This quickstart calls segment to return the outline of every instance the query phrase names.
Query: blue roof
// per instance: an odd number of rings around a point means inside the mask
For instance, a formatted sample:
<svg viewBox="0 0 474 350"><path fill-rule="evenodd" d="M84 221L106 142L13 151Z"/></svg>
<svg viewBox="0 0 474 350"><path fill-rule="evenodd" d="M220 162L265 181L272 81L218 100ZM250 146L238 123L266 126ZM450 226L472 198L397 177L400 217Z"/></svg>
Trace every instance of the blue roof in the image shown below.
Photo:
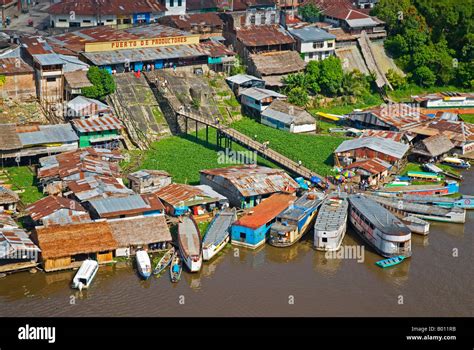
<svg viewBox="0 0 474 350"><path fill-rule="evenodd" d="M30 132L21 132L17 134L21 142L22 146L29 146L43 144L61 143L78 141L78 137L70 124L59 124L57 125L43 125L39 126L39 130Z"/></svg>
<svg viewBox="0 0 474 350"><path fill-rule="evenodd" d="M298 38L304 42L313 42L331 40L335 40L336 36L325 31L319 28L313 26L309 27L297 28L299 29L292 28L288 31L294 36Z"/></svg>

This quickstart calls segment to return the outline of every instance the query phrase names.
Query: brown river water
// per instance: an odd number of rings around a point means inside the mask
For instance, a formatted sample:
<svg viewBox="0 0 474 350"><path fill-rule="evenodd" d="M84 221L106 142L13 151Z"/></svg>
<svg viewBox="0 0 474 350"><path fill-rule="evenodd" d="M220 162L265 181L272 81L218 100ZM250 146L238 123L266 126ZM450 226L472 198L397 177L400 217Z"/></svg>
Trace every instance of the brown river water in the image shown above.
<svg viewBox="0 0 474 350"><path fill-rule="evenodd" d="M412 245L413 256L396 267L381 269L374 264L380 257L366 248L363 263L353 259L327 259L324 253L312 250L312 232L308 233L301 242L290 248L276 248L266 245L255 251L229 247L211 263L204 263L202 271L198 274L183 273L181 281L173 286L168 274L145 281L140 280L131 263L118 263L112 266L102 266L89 290L80 292L70 289L69 285L75 272L71 271L44 274L24 272L13 274L0 279L0 317L5 316L473 316L473 252L474 210L469 212L466 225L431 223L431 230L427 238L413 234ZM460 190L465 194L474 194L474 171L466 174ZM345 247L361 244L350 229L344 240ZM453 257L453 249L457 249L459 256Z"/></svg>

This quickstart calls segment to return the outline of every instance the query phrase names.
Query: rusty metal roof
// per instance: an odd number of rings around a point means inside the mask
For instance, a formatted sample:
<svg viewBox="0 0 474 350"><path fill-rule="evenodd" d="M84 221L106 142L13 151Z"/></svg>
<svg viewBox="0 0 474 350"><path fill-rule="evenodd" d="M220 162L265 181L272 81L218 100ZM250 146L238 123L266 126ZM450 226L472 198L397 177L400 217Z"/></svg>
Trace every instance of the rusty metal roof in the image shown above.
<svg viewBox="0 0 474 350"><path fill-rule="evenodd" d="M71 181L67 181L66 187L76 196L78 200L82 202L94 199L113 197L121 197L130 195L135 193L133 191L122 184L115 177L96 175L98 176L92 176L81 179Z"/></svg>
<svg viewBox="0 0 474 350"><path fill-rule="evenodd" d="M27 207L26 210L33 220L37 221L57 212L62 209L66 209L66 216L75 216L80 212L83 217L84 213L90 221L89 216L87 212L81 204L71 199L63 197L57 196L48 196L37 201Z"/></svg>
<svg viewBox="0 0 474 350"><path fill-rule="evenodd" d="M18 74L33 73L33 68L21 59L22 58L16 57L18 58L0 58L0 74L7 76L14 75Z"/></svg>
<svg viewBox="0 0 474 350"><path fill-rule="evenodd" d="M244 165L240 166L234 166L230 167L205 170L201 170L200 173L205 175L212 181L227 187L229 186L228 182L238 190L243 197L269 194L279 192L285 192L292 188L294 189L299 188L297 184L286 172L281 169L275 169L261 166Z"/></svg>
<svg viewBox="0 0 474 350"><path fill-rule="evenodd" d="M372 174L378 174L383 172L391 167L391 164L377 158L372 158L374 159L371 159L355 162L345 168L346 169L352 169L359 168L364 170Z"/></svg>
<svg viewBox="0 0 474 350"><path fill-rule="evenodd" d="M209 196L199 188L184 184L173 183L156 191L155 194L163 201L175 207L191 206L208 203L218 202L220 198L215 198Z"/></svg>
<svg viewBox="0 0 474 350"><path fill-rule="evenodd" d="M390 139L397 142L401 142L405 134L403 132L399 132L383 130L367 129L369 130L365 130L361 136L362 137L378 137L383 138Z"/></svg>
<svg viewBox="0 0 474 350"><path fill-rule="evenodd" d="M430 117L423 113L417 108L413 108L412 106L404 104L398 104L393 107L389 106L380 106L360 111L355 111L348 116L353 121L365 121L371 124L384 126L386 125L395 127L400 130L403 130L431 119ZM376 118L376 120L371 120L367 119L366 114Z"/></svg>
<svg viewBox="0 0 474 350"><path fill-rule="evenodd" d="M164 207L157 196L153 194L143 194L141 195L135 194L124 197L113 197L90 200L89 203L101 218L105 218L114 217L122 215L138 215L147 212L162 210L164 209Z"/></svg>
<svg viewBox="0 0 474 350"><path fill-rule="evenodd" d="M176 28L183 30L190 31L196 26L218 27L222 27L224 24L220 18L217 13L213 13L200 13L180 15L173 15L160 17L158 22L166 25L170 25Z"/></svg>
<svg viewBox="0 0 474 350"><path fill-rule="evenodd" d="M75 130L80 133L94 132L112 130L118 130L123 129L123 125L120 120L116 117L110 116L97 116L84 119L75 119L71 121L73 125Z"/></svg>
<svg viewBox="0 0 474 350"><path fill-rule="evenodd" d="M25 255L25 258L28 258L32 260L32 254L40 253L40 249L32 242L27 233L23 230L19 228L2 228L0 231L0 259L15 258L19 259L23 256L17 256L20 254Z"/></svg>
<svg viewBox="0 0 474 350"><path fill-rule="evenodd" d="M254 64L257 71L263 76L272 75L280 75L298 72L304 70L306 62L302 60L298 52L294 51L278 51L276 52L270 52L250 55L250 58Z"/></svg>
<svg viewBox="0 0 474 350"><path fill-rule="evenodd" d="M132 1L114 0L63 0L48 7L48 14L59 15L70 15L72 11L77 15L95 15L100 12L103 15L129 15L139 13L153 13L166 11L166 7L156 0L136 0Z"/></svg>
<svg viewBox="0 0 474 350"><path fill-rule="evenodd" d="M261 25L257 26L249 26L240 28L236 28L237 41L238 40L246 46L251 47L265 46L272 45L278 45L291 44L295 43L295 39L293 38L291 34L282 27L278 25Z"/></svg>

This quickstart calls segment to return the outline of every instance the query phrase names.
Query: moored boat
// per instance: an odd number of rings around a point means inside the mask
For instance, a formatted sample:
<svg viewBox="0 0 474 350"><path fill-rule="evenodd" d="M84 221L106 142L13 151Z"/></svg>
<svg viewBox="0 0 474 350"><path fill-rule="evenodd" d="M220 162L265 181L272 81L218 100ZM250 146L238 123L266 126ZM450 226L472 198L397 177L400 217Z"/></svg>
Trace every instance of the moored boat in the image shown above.
<svg viewBox="0 0 474 350"><path fill-rule="evenodd" d="M408 201L417 203L421 203L435 205L445 208L449 208L458 207L462 209L474 209L474 196L463 195L459 198L440 197L432 196L421 196L407 195L403 195L401 198Z"/></svg>
<svg viewBox="0 0 474 350"><path fill-rule="evenodd" d="M399 255L411 256L411 232L404 224L389 211L373 200L359 194L349 196L349 221L358 235L380 255L386 257L391 257Z"/></svg>
<svg viewBox="0 0 474 350"><path fill-rule="evenodd" d="M178 241L180 254L183 261L186 265L190 272L197 272L201 269L202 263L202 242L200 237L200 233L196 223L192 217L187 216L183 216L180 223L178 225Z"/></svg>
<svg viewBox="0 0 474 350"><path fill-rule="evenodd" d="M237 217L235 209L226 208L217 214L216 215L208 227L203 239L203 260L207 261L213 258L217 253L223 249L230 239L230 228L232 224L236 221Z"/></svg>
<svg viewBox="0 0 474 350"><path fill-rule="evenodd" d="M380 267L383 268L385 268L397 265L404 261L405 257L401 255L400 256L396 256L391 258L378 261L375 264Z"/></svg>
<svg viewBox="0 0 474 350"><path fill-rule="evenodd" d="M182 271L182 264L178 252L175 252L173 256L172 261L170 267L170 278L172 283L176 283L180 280Z"/></svg>
<svg viewBox="0 0 474 350"><path fill-rule="evenodd" d="M470 168L471 167L470 163L462 159L461 159L454 157L445 157L442 161L442 163L450 166L455 168L466 169Z"/></svg>
<svg viewBox="0 0 474 350"><path fill-rule="evenodd" d="M153 271L153 274L157 275L161 273L171 262L172 259L175 252L175 248L173 246L172 248L165 252L165 253L162 258L161 258Z"/></svg>
<svg viewBox="0 0 474 350"><path fill-rule="evenodd" d="M137 268L139 273L145 280L149 278L150 277L152 272L151 263L149 256L147 252L143 250L138 250L136 253L136 258Z"/></svg>
<svg viewBox="0 0 474 350"><path fill-rule="evenodd" d="M446 180L444 185L413 185L389 187L384 187L376 191L379 195L391 196L399 194L424 195L429 196L443 196L453 194L459 192L459 185L457 181L451 180Z"/></svg>
<svg viewBox="0 0 474 350"><path fill-rule="evenodd" d="M314 227L314 246L317 250L328 251L336 251L340 249L347 227L348 207L349 205L346 193L332 193L325 199L320 208L318 214Z"/></svg>
<svg viewBox="0 0 474 350"><path fill-rule="evenodd" d="M418 203L408 201L401 198L390 198L378 196L369 196L374 200L392 212L402 212L427 220L452 223L465 223L466 214L465 210L457 207L449 208L444 208L437 206Z"/></svg>
<svg viewBox="0 0 474 350"><path fill-rule="evenodd" d="M409 215L410 216L401 217L400 220L409 228L412 233L414 233L422 235L429 235L430 223L420 218L415 216Z"/></svg>
<svg viewBox="0 0 474 350"><path fill-rule="evenodd" d="M272 224L268 241L269 244L276 247L287 247L292 245L299 241L304 234L308 231L316 216L318 210L324 198L324 194L316 191L310 191L306 192L285 210L276 217L276 222Z"/></svg>
<svg viewBox="0 0 474 350"><path fill-rule="evenodd" d="M94 260L88 259L81 264L79 269L73 279L72 284L72 288L81 290L89 287L97 272L99 267L98 262Z"/></svg>

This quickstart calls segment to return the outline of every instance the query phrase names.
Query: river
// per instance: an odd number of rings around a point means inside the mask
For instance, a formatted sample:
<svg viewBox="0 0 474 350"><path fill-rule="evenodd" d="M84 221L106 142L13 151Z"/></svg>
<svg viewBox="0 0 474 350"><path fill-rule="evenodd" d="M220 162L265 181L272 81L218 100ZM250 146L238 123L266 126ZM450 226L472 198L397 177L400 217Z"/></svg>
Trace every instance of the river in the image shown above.
<svg viewBox="0 0 474 350"><path fill-rule="evenodd" d="M160 278L152 278L147 281L140 280L131 263L118 263L112 266L102 266L89 290L80 292L69 288L74 272L70 271L44 274L24 272L12 274L0 279L0 316L473 316L473 251L474 211L469 211L466 225L454 224L432 223L430 234L426 237L412 235L412 257L399 265L388 269L381 269L374 264L380 257L366 248L363 262L353 259L327 259L324 253L312 250L312 233L306 235L301 242L290 248L279 249L266 245L255 251L231 247L210 263L205 263L200 274L183 273L182 280L177 284L171 284L167 273ZM460 190L465 194L473 194L474 175L472 171L466 174ZM344 240L344 246L353 246L361 243L350 229Z"/></svg>

